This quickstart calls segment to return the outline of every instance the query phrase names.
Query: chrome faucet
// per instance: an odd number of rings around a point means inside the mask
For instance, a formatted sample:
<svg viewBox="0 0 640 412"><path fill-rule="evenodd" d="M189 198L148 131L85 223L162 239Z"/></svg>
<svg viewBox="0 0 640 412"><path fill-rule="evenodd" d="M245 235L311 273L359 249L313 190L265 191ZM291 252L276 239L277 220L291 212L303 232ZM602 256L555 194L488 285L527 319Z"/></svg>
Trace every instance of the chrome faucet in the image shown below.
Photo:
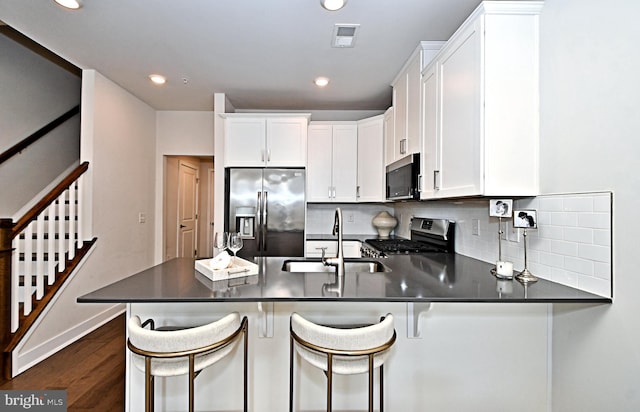
<svg viewBox="0 0 640 412"><path fill-rule="evenodd" d="M322 263L326 266L336 266L336 272L338 276L344 276L345 270L344 262L343 245L343 229L342 212L340 208L336 208L335 214L334 223L332 234L338 236L338 241L337 256L334 258L328 258L324 257L324 249L323 252Z"/></svg>

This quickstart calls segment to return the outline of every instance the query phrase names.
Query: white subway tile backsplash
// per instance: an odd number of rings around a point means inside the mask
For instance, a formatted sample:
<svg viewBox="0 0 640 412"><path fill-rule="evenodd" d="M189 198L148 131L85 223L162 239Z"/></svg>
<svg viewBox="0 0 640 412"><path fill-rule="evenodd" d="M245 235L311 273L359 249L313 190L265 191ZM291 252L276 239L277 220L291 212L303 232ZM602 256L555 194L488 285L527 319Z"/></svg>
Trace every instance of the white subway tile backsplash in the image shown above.
<svg viewBox="0 0 640 412"><path fill-rule="evenodd" d="M569 196L563 199L563 210L569 212L593 212L593 198L589 196L590 197L576 196Z"/></svg>
<svg viewBox="0 0 640 412"><path fill-rule="evenodd" d="M537 232L539 237L549 239L555 240L559 240L563 239L563 228L560 226L550 226L552 225L546 226L542 225L542 220L538 220L540 225Z"/></svg>
<svg viewBox="0 0 640 412"><path fill-rule="evenodd" d="M560 240L552 240L551 243L551 252L562 255L567 256L578 256L578 247L577 243Z"/></svg>
<svg viewBox="0 0 640 412"><path fill-rule="evenodd" d="M588 276L578 276L578 282L577 287L588 292L596 294L601 294L600 291L604 290L611 289L611 280L604 279Z"/></svg>
<svg viewBox="0 0 640 412"><path fill-rule="evenodd" d="M551 240L537 237L534 238L530 237L528 239L528 244L531 250L543 251L547 251L547 252L551 250Z"/></svg>
<svg viewBox="0 0 640 412"><path fill-rule="evenodd" d="M585 259L589 259L595 261L607 263L611 263L611 251L609 247L602 246L581 244L582 245L578 245L578 257Z"/></svg>
<svg viewBox="0 0 640 412"><path fill-rule="evenodd" d="M577 273L558 268L553 268L551 280L569 286L574 287L578 287L578 275Z"/></svg>
<svg viewBox="0 0 640 412"><path fill-rule="evenodd" d="M610 194L604 194L602 195L594 195L594 212L601 212L611 214L611 205L612 199Z"/></svg>
<svg viewBox="0 0 640 412"><path fill-rule="evenodd" d="M611 246L611 231L609 230L595 230L593 231L594 237L594 243L595 245L606 246Z"/></svg>
<svg viewBox="0 0 640 412"><path fill-rule="evenodd" d="M582 213L577 215L578 219L578 225L581 227L601 229L609 229L611 226L610 215L605 213Z"/></svg>
<svg viewBox="0 0 640 412"><path fill-rule="evenodd" d="M564 256L560 254L544 252L540 252L538 260L541 263L553 267L563 267L564 263Z"/></svg>
<svg viewBox="0 0 640 412"><path fill-rule="evenodd" d="M556 197L539 197L538 199L539 205L538 209L551 212L555 211L559 212L564 211L562 198Z"/></svg>
<svg viewBox="0 0 640 412"><path fill-rule="evenodd" d="M564 257L564 266L567 270L581 274L589 276L594 276L594 262L590 260L578 258L570 257Z"/></svg>
<svg viewBox="0 0 640 412"><path fill-rule="evenodd" d="M609 263L598 262L594 262L594 273L595 277L596 277L609 280L611 279L611 264Z"/></svg>
<svg viewBox="0 0 640 412"><path fill-rule="evenodd" d="M585 243L589 244L593 243L593 231L587 228L582 228L564 227L563 239L567 241L581 243Z"/></svg>

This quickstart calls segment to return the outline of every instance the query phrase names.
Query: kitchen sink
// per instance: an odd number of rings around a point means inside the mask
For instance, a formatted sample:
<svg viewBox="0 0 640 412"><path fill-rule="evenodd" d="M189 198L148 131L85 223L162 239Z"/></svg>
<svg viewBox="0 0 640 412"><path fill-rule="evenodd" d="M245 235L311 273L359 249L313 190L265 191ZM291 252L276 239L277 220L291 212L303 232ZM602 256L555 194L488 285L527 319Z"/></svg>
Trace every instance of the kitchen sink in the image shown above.
<svg viewBox="0 0 640 412"><path fill-rule="evenodd" d="M282 271L299 273L304 272L335 272L337 269L333 266L325 266L321 260L305 259L303 260L285 260L282 267ZM345 272L354 273L364 273L387 272L392 271L388 267L378 261L372 260L367 260L355 259L353 260L345 259Z"/></svg>

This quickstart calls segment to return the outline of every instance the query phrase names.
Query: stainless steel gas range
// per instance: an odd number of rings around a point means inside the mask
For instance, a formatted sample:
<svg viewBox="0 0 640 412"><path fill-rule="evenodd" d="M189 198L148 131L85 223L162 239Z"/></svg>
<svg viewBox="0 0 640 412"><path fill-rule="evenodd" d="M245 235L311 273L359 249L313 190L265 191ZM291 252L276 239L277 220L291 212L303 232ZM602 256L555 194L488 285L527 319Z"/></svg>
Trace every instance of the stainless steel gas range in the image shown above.
<svg viewBox="0 0 640 412"><path fill-rule="evenodd" d="M411 222L411 239L393 238L383 239L379 238L373 239L367 239L362 245L361 251L363 256L375 258L384 258L389 255L398 254L444 253L455 253L455 222L445 219L438 219L414 217Z"/></svg>

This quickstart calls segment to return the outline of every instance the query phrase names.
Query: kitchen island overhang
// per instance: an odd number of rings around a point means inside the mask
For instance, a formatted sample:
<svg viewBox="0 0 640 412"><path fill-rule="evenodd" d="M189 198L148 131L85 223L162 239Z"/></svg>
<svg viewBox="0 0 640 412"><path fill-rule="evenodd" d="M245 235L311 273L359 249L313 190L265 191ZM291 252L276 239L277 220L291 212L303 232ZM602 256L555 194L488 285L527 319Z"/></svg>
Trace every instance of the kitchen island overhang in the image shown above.
<svg viewBox="0 0 640 412"><path fill-rule="evenodd" d="M611 298L600 296L542 279L528 286L515 280L503 280L490 275L491 264L461 255L433 253L428 254L392 256L380 261L390 270L385 272L346 273L341 283L335 274L324 272L288 272L283 270L283 261L300 258L272 257L256 258L260 273L252 276L213 282L195 270L195 260L190 258L176 258L150 268L77 298L78 303L244 302L330 301L351 302L409 302L420 303L451 302L524 303L584 303L605 304L613 302Z"/></svg>

